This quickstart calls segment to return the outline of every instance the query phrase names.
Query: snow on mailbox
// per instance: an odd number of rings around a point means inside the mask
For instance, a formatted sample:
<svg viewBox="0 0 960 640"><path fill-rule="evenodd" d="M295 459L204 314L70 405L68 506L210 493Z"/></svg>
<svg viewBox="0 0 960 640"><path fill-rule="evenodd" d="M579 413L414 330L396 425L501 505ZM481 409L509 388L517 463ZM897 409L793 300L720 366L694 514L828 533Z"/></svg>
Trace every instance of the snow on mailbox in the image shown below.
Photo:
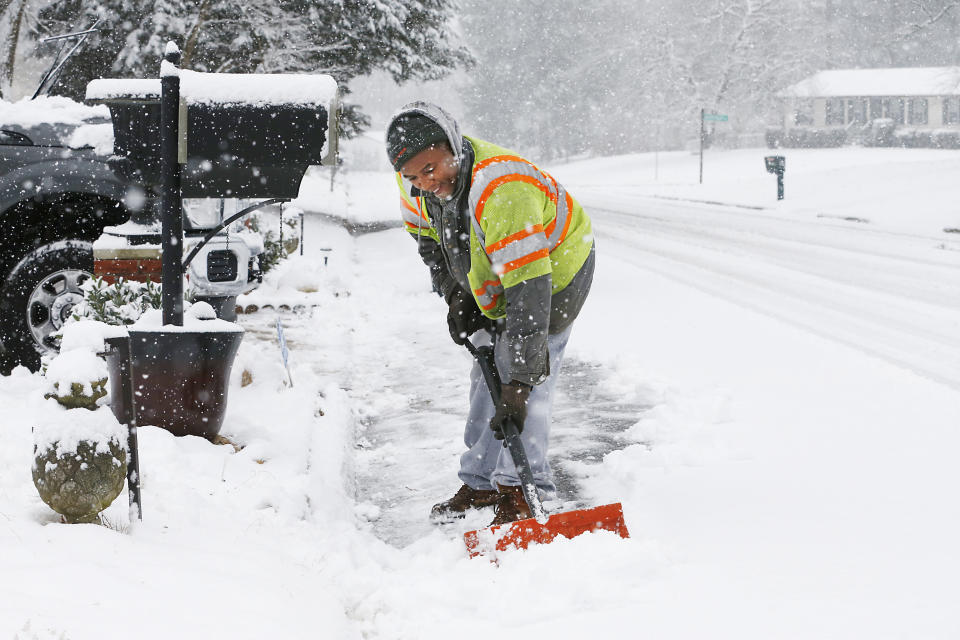
<svg viewBox="0 0 960 640"><path fill-rule="evenodd" d="M308 165L334 164L336 158L338 94L337 82L328 75L246 74L205 73L181 70L179 134L183 198L249 197L295 198ZM111 112L114 131L114 157L111 164L115 172L153 188L160 184L160 79L98 79L87 84L86 101L96 104L106 104Z"/></svg>

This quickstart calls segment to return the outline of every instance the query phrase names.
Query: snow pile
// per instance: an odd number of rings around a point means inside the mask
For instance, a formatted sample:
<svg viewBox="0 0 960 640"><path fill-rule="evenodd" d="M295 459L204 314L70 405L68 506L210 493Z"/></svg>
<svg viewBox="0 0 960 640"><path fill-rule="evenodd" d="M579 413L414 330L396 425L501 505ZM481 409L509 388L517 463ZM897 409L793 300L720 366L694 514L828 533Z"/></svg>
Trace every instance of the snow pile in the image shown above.
<svg viewBox="0 0 960 640"><path fill-rule="evenodd" d="M63 395L69 395L73 384L78 384L82 389L82 395L93 396L94 390L92 384L107 378L107 363L97 355L105 351L104 339L126 335L126 330L122 327L112 326L96 321L82 321L67 323L62 330L61 350L49 363L44 374L49 384L48 392Z"/></svg>
<svg viewBox="0 0 960 640"><path fill-rule="evenodd" d="M212 306L208 303L204 301L198 301L189 306L185 312L185 317L194 320L207 321L217 319L216 313Z"/></svg>
<svg viewBox="0 0 960 640"><path fill-rule="evenodd" d="M181 95L190 102L208 104L251 104L265 106L291 104L306 106L322 106L330 110L336 99L338 88L333 76L317 74L213 74L182 70L181 74L182 84Z"/></svg>
<svg viewBox="0 0 960 640"><path fill-rule="evenodd" d="M163 314L161 309L149 309L142 314L137 321L128 326L128 330L132 332L160 331L167 332L243 332L243 328L234 323L216 318L214 313L211 318L212 307L206 302L199 302L200 309L191 313L192 307L187 307L183 315L183 324L179 326L163 323Z"/></svg>
<svg viewBox="0 0 960 640"><path fill-rule="evenodd" d="M77 127L72 134L67 144L72 148L78 149L88 147L92 147L97 155L107 156L112 155L114 142L113 127L112 123L103 123L101 124L87 124Z"/></svg>
<svg viewBox="0 0 960 640"><path fill-rule="evenodd" d="M329 228L320 237L305 233L304 244L309 250L303 256L296 252L283 260L264 276L264 280L258 288L238 297L237 304L244 308L251 305L258 307L268 305L275 308L282 307L302 309L327 304L339 297L349 295L345 281L343 269L351 259L349 235L341 229Z"/></svg>
<svg viewBox="0 0 960 640"><path fill-rule="evenodd" d="M33 442L38 452L56 448L57 457L76 453L78 445L82 442L96 444L96 452L110 454L109 445L111 441L123 449L127 447L127 428L121 425L108 407L102 407L94 411L81 408L66 410L58 415L50 416L36 424L33 429Z"/></svg>
<svg viewBox="0 0 960 640"><path fill-rule="evenodd" d="M123 98L141 100L159 100L161 88L160 81L156 79L95 79L88 83L85 95L86 101L105 101Z"/></svg>
<svg viewBox="0 0 960 640"><path fill-rule="evenodd" d="M396 182L392 174L368 171L340 170L331 178L331 167L310 167L301 184L298 198L293 202L307 212L321 213L354 226L372 225L370 224L400 226L400 200ZM342 143L348 145L350 141Z"/></svg>
<svg viewBox="0 0 960 640"><path fill-rule="evenodd" d="M121 337L127 334L126 329L120 326L112 325L93 320L85 320L78 322L70 322L63 327L61 341L60 354L74 350L85 350L95 353L101 353L105 351L104 341L110 338Z"/></svg>
<svg viewBox="0 0 960 640"><path fill-rule="evenodd" d="M0 100L0 124L7 126L15 126L30 127L43 124L56 123L71 125L82 125L94 120L110 119L110 114L108 108L104 106L87 106L62 96L42 96L32 100L25 98L15 102Z"/></svg>
<svg viewBox="0 0 960 640"><path fill-rule="evenodd" d="M124 625L140 624L146 638L184 634L183 616L168 616L171 608L190 612L198 627L240 638L280 636L301 637L321 619L324 632L338 638L358 637L346 615L324 554L342 555L340 549L353 529L346 467L340 464L349 448L349 410L339 389L326 386L307 371L298 372L296 389L283 385L284 373L272 346L247 342L233 372L225 434L244 449L215 445L196 437L177 438L156 427L142 426L138 429L145 522L128 530L126 501L122 495L102 515L111 528L92 525L58 525L59 517L42 504L30 479L34 425L40 425L40 443L61 440L65 446L81 438L81 432L109 435L113 418L108 409L75 414L42 397L43 379L21 368L0 381L0 420L5 426L0 454L0 492L4 497L0 549L18 549L15 555L0 553L0 565L16 591L0 587L0 635L11 637L24 629L44 629L76 639L102 637L103 616L96 603L109 590L113 615ZM117 591L110 586L129 578L132 566L140 577L133 589ZM226 607L238 607L243 616L224 616ZM82 576L82 589L66 576ZM76 431L62 419L75 416ZM243 386L244 370L253 381Z"/></svg>
<svg viewBox="0 0 960 640"><path fill-rule="evenodd" d="M78 384L82 389L82 396L92 396L94 392L92 384L107 377L107 367L105 361L90 350L84 349L75 349L58 354L49 364L46 373L46 377L50 384L50 392L59 395L69 395L73 384Z"/></svg>
<svg viewBox="0 0 960 640"><path fill-rule="evenodd" d="M206 73L177 69L165 61L161 65L161 77L179 75L181 82L180 95L190 104L209 104L275 106L289 104L305 106L322 106L331 111L337 97L338 86L332 76L319 74L248 74ZM161 88L160 80L128 79L100 79L89 82L85 96L88 101L107 101L128 98L151 100L159 99Z"/></svg>

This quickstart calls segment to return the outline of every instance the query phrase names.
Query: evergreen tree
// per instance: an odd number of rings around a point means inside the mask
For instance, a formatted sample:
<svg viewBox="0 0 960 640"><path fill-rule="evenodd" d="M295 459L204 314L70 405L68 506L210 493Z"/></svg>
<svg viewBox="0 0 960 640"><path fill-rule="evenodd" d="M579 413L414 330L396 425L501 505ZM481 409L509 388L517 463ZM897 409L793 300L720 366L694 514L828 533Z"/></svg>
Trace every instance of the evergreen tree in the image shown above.
<svg viewBox="0 0 960 640"><path fill-rule="evenodd" d="M88 81L100 77L156 77L164 45L172 39L183 50L183 67L197 71L243 73L329 73L336 78L344 95L349 93L349 80L377 69L387 70L396 81L439 79L455 67L472 63L471 55L451 27L457 0L282 0L252 3L236 0L67 0L50 5L40 16L48 31L60 32L88 25L100 17L101 33L70 63L55 91L81 99ZM345 104L343 128L348 135L367 125L367 119L355 105Z"/></svg>

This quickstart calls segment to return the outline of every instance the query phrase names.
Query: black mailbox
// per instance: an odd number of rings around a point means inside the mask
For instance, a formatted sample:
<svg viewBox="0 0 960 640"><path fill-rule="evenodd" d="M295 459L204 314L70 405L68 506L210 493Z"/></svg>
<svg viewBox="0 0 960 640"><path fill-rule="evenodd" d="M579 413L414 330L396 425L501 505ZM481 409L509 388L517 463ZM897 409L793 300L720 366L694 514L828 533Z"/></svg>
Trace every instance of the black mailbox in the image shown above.
<svg viewBox="0 0 960 640"><path fill-rule="evenodd" d="M785 156L767 156L763 159L765 160L766 169L768 173L783 173L785 170Z"/></svg>
<svg viewBox="0 0 960 640"><path fill-rule="evenodd" d="M764 158L766 169L768 173L776 174L777 178L777 200L784 200L784 184L785 160L785 156L767 156Z"/></svg>
<svg viewBox="0 0 960 640"><path fill-rule="evenodd" d="M295 198L307 166L335 163L337 140L337 85L330 76L266 74L212 74L181 71L180 144L179 156L182 166L182 196L190 198L229 197ZM160 184L160 80L125 80L105 79L92 81L87 88L87 102L108 105L111 111L114 133L114 157L110 166L123 177L153 188Z"/></svg>

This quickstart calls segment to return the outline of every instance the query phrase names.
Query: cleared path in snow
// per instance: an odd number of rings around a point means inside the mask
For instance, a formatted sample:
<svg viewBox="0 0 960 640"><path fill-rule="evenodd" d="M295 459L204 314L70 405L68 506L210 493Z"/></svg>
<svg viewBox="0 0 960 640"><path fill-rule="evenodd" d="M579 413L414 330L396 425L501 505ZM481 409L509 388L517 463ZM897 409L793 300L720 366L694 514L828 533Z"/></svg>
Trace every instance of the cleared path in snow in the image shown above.
<svg viewBox="0 0 960 640"><path fill-rule="evenodd" d="M647 198L591 194L590 190L580 196L593 216L601 245L629 263L886 360L954 388L960 388L960 253L941 240L876 230L867 226L795 220L772 213L747 212L727 207L664 202Z"/></svg>
<svg viewBox="0 0 960 640"><path fill-rule="evenodd" d="M338 380L354 406L356 439L350 470L360 517L368 518L376 536L394 546L404 547L428 535L435 527L427 519L431 505L450 496L461 485L457 476L467 404L471 359L466 350L453 344L447 334L444 303L429 291L429 276L404 231L386 231L355 236L351 244L353 255L335 254L330 258L341 266L350 262L354 287L345 278L343 285L353 292L310 310L281 314L294 366L308 366L325 378ZM606 388L608 372L600 365L568 356L560 373L550 456L558 491L556 508L568 508L581 503L578 475L582 467L600 463L606 453L625 446L619 435L638 421L647 407ZM250 338L276 342L276 311L266 310L241 318ZM491 508L447 527L451 537L488 524L493 516ZM385 273L404 273L402 289L383 287L375 296L363 295ZM308 219L308 237L322 237L328 233L324 219ZM315 446L324 446L321 437Z"/></svg>

